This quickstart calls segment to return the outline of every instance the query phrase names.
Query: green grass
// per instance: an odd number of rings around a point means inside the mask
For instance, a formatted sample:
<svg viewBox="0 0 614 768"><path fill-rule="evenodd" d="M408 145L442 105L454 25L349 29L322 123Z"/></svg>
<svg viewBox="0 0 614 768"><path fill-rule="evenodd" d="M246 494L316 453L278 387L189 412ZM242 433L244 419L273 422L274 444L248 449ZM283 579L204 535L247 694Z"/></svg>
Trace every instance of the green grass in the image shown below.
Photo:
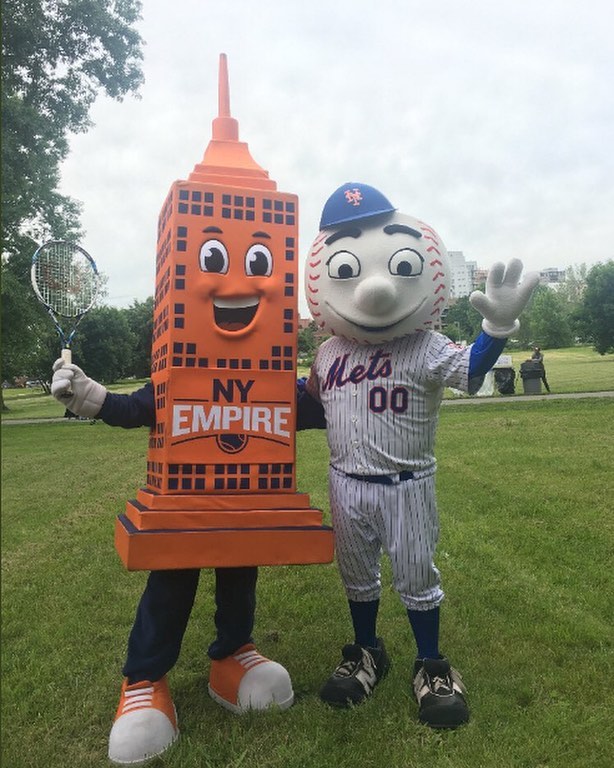
<svg viewBox="0 0 614 768"><path fill-rule="evenodd" d="M9 410L2 413L2 420L56 418L62 418L66 408L51 396L46 394L40 386L31 388L3 389L4 401ZM142 386L146 380L131 379L108 386L109 391L120 393L128 393Z"/></svg>
<svg viewBox="0 0 614 768"><path fill-rule="evenodd" d="M614 601L612 582L614 463L614 400L600 398L487 404L442 409L438 440L438 495L442 525L438 561L447 595L442 614L442 646L462 672L470 692L472 719L467 727L445 734L420 727L408 687L414 649L405 615L391 587L387 563L379 629L392 657L393 668L367 704L352 711L332 711L318 701L317 690L338 660L340 647L351 635L346 603L334 565L260 569L256 637L261 651L285 664L291 672L298 701L289 711L235 717L208 698L206 648L212 633L212 574L205 570L179 661L169 676L183 732L178 744L150 766L173 768L356 768L610 768L614 758L612 624ZM99 423L54 423L3 428L2 765L11 768L107 767L106 743L117 700L126 641L146 574L125 572L113 548L114 519L145 477L146 431L113 429ZM313 504L327 509L325 437L318 431L298 434L300 490L310 492Z"/></svg>
<svg viewBox="0 0 614 768"><path fill-rule="evenodd" d="M614 389L614 354L601 356L590 347L577 347L561 349L544 350L544 363L548 382L553 392L558 393L593 392L605 391ZM530 352L526 351L512 353L513 366L517 372L516 393L522 393L522 382L519 375L521 363L530 357Z"/></svg>

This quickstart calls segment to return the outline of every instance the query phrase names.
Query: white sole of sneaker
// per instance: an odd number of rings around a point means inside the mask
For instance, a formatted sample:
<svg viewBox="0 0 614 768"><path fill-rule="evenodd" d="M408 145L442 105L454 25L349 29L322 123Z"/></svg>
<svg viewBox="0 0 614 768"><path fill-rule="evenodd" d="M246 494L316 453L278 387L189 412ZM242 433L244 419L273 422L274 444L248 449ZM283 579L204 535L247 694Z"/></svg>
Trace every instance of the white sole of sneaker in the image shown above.
<svg viewBox="0 0 614 768"><path fill-rule="evenodd" d="M264 711L272 709L276 709L285 710L291 707L294 702L294 694L282 701L276 701L272 702L265 708L251 708L232 703L224 698L213 690L209 684L208 691L210 696L214 701L235 714L244 714L249 711Z"/></svg>

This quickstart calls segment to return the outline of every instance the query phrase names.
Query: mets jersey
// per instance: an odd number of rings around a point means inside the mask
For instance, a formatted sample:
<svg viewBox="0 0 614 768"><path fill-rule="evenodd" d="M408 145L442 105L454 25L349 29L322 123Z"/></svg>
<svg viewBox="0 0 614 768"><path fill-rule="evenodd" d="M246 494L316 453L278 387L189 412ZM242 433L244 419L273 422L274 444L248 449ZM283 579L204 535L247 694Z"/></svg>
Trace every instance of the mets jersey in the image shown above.
<svg viewBox="0 0 614 768"><path fill-rule="evenodd" d="M468 392L471 347L460 348L443 335L433 331L422 331L391 341L372 345L360 344L341 337L331 337L319 347L306 388L313 397L321 401L326 418L331 465L342 472L363 475L389 475L411 470L416 478L432 475L436 467L434 451L438 413L445 386Z"/></svg>

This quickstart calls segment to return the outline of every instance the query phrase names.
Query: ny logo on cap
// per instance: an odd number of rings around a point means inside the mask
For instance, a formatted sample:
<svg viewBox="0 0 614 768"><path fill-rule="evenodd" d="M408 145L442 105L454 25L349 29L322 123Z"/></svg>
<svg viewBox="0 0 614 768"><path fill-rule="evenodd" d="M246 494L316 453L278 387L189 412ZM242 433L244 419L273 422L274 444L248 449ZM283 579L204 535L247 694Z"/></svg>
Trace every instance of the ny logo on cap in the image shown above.
<svg viewBox="0 0 614 768"><path fill-rule="evenodd" d="M346 190L344 194L347 202L355 206L359 206L363 198L359 188L355 188L351 190L350 189Z"/></svg>

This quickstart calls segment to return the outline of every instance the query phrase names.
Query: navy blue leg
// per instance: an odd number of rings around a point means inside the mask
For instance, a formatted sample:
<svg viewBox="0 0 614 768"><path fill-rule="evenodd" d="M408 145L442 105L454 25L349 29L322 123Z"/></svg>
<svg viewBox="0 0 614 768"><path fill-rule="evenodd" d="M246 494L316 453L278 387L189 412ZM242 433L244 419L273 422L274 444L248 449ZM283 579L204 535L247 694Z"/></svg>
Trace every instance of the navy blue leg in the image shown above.
<svg viewBox="0 0 614 768"><path fill-rule="evenodd" d="M145 680L156 681L165 675L176 663L198 585L200 571L196 569L184 570L152 571L148 578L147 584L138 606L135 620L129 637L127 657L123 671L130 684Z"/></svg>
<svg viewBox="0 0 614 768"><path fill-rule="evenodd" d="M417 645L417 656L421 659L425 658L436 659L440 658L439 649L439 619L440 615L439 606L433 609L425 611L407 610L407 612Z"/></svg>
<svg viewBox="0 0 614 768"><path fill-rule="evenodd" d="M256 604L256 586L258 571L256 567L241 567L237 568L216 568L216 585L215 594L216 604L215 623L217 634L215 641L209 646L208 653L210 658L218 660L229 656L242 646L252 641L252 635Z"/></svg>
<svg viewBox="0 0 614 768"><path fill-rule="evenodd" d="M376 627L379 604L379 600L364 602L357 602L348 600L355 636L355 643L365 647L377 647L376 634Z"/></svg>

